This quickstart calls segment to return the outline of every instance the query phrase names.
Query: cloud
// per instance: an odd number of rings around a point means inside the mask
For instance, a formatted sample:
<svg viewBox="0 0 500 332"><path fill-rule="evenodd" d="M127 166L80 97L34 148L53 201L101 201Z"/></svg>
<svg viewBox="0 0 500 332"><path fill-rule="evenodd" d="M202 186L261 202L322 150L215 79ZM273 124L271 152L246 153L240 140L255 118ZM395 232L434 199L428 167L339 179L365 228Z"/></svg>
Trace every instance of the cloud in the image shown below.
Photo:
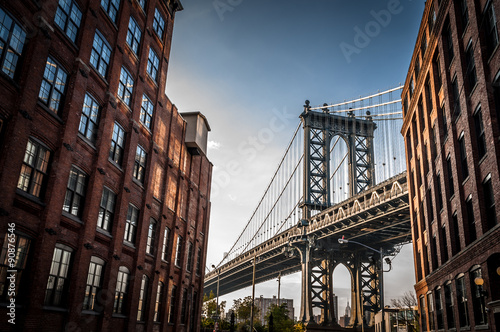
<svg viewBox="0 0 500 332"><path fill-rule="evenodd" d="M221 146L221 143L216 141L210 141L209 139L208 144L208 149L219 150Z"/></svg>

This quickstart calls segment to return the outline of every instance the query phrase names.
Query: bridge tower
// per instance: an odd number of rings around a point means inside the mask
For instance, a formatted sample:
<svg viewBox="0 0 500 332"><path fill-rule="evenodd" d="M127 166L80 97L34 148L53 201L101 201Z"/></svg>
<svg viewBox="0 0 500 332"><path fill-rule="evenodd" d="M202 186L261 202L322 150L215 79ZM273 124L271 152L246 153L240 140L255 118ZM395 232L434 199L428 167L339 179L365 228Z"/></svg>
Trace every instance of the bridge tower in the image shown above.
<svg viewBox="0 0 500 332"><path fill-rule="evenodd" d="M304 131L304 180L302 210L302 220L298 226L308 226L313 215L331 206L330 169L330 144L333 136L340 136L346 143L348 151L349 187L349 193L351 197L375 184L373 138L376 127L368 111L365 119L361 119L354 116L353 112L348 112L346 116L329 113L326 107L319 112L311 110L309 103L306 99L304 111L300 116ZM302 267L302 291L301 310L299 319L305 322L313 322L312 308L317 307L321 308L324 323L332 324L336 319L332 302L333 292L332 274L334 266L338 263L337 259L344 260L352 275L352 306L359 309L353 311L352 325L359 326L363 320L361 306L372 312L376 310L379 301L378 286L378 275L372 264L366 263L364 257L360 255L351 256L348 260L337 257L332 253L315 258L313 254L315 247L315 239L307 236L303 227L303 236L295 239L291 244L300 254Z"/></svg>

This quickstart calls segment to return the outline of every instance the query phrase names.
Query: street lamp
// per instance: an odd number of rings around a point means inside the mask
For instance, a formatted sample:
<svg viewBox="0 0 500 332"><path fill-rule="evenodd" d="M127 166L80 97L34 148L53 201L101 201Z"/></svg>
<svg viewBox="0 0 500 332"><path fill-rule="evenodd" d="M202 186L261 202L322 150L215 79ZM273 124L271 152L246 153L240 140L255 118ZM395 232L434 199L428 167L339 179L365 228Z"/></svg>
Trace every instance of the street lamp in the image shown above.
<svg viewBox="0 0 500 332"><path fill-rule="evenodd" d="M384 300L383 277L383 265L384 259L383 252L382 248L379 250L373 248L369 246L359 242L345 239L343 237L338 239L339 244L345 244L352 243L360 245L373 251L380 254L380 281L379 280L380 288L380 304L382 316L381 323L381 331L384 332L385 330L384 304ZM390 259L386 257L386 263L390 265L391 267L392 268ZM387 272L391 270L386 271Z"/></svg>
<svg viewBox="0 0 500 332"><path fill-rule="evenodd" d="M219 321L220 312L219 307L219 285L220 269L217 269L217 293L216 308L217 314L216 312L217 321ZM212 264L212 268L215 269L216 269L215 265Z"/></svg>
<svg viewBox="0 0 500 332"><path fill-rule="evenodd" d="M253 266L252 285L252 296L251 313L250 332L253 332L254 326L254 308L255 290L255 278L256 260L256 256L254 256L253 261Z"/></svg>

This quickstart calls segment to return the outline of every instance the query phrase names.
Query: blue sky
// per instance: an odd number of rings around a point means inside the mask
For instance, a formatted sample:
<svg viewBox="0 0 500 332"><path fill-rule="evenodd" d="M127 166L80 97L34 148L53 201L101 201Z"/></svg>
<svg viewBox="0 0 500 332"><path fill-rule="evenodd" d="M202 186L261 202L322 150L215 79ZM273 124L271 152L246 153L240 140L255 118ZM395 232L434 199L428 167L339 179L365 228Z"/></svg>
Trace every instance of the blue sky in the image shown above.
<svg viewBox="0 0 500 332"><path fill-rule="evenodd" d="M199 110L207 117L212 129L208 157L214 165L212 207L207 265L218 263L246 223L270 179L295 128L305 100L310 99L312 106L352 99L397 86L405 80L424 7L424 1L410 0L371 1L365 0L312 0L308 1L246 0L183 0L184 10L176 14L166 93L181 112ZM398 297L405 291L412 289L414 281L411 247L407 245L395 261L395 271L388 274L385 282L401 285L400 287L386 287L386 298ZM261 128L269 127L271 120L277 117L282 120L274 138L255 154L241 153L239 147L252 139ZM298 303L297 288L300 282L296 276L288 276L282 286L282 297L293 297ZM340 310L345 306L349 284L336 274ZM276 288L275 281L258 286L256 293L271 297ZM231 304L234 297L243 297L251 293L247 289L224 298ZM296 304L296 316L299 309Z"/></svg>

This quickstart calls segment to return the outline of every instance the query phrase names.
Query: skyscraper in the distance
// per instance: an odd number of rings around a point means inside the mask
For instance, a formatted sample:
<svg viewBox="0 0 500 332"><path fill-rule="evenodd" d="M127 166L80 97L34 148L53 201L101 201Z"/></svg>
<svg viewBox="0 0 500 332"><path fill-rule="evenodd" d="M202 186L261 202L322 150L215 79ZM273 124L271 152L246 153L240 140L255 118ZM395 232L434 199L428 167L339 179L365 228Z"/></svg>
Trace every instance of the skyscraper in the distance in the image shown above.
<svg viewBox="0 0 500 332"><path fill-rule="evenodd" d="M416 277L416 290L422 331L443 330L498 331L500 327L500 208L495 205L500 199L500 59L498 21L500 17L500 2L491 0L434 0L426 2L425 9L402 95L404 122L402 130L405 140Z"/></svg>
<svg viewBox="0 0 500 332"><path fill-rule="evenodd" d="M0 331L199 331L210 209L210 187L212 166L206 156L207 135L210 128L206 119L200 112L180 113L165 94L166 79L175 13L183 9L179 0L73 0L11 1L1 0L0 6L0 208Z"/></svg>

